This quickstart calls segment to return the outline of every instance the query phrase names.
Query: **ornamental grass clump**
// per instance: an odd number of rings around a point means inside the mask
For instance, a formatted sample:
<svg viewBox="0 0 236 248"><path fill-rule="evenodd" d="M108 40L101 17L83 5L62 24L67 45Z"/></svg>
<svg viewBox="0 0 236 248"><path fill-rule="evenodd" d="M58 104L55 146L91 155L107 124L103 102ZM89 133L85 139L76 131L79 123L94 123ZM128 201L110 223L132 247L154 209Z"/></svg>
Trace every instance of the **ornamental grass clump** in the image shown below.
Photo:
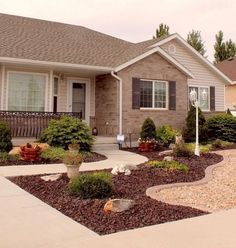
<svg viewBox="0 0 236 248"><path fill-rule="evenodd" d="M57 161L62 161L66 153L66 152L63 148L59 147L49 147L45 149L44 149L41 154L41 158L45 159L46 160L54 161L59 160Z"/></svg>
<svg viewBox="0 0 236 248"><path fill-rule="evenodd" d="M78 176L71 179L69 183L68 188L70 194L83 199L90 199L99 198L97 199L107 198L111 196L113 191L112 178L111 174L106 172L97 172L93 173L85 173L81 174Z"/></svg>
<svg viewBox="0 0 236 248"><path fill-rule="evenodd" d="M173 155L177 157L190 157L194 154L192 149L190 148L192 147L190 147L182 141L182 142L177 143L179 144L175 144L175 147L173 149Z"/></svg>
<svg viewBox="0 0 236 248"><path fill-rule="evenodd" d="M177 171L188 172L189 169L187 165L183 163L181 163L177 161L154 161L156 160L148 162L148 165L160 168L161 169L165 169L173 171Z"/></svg>

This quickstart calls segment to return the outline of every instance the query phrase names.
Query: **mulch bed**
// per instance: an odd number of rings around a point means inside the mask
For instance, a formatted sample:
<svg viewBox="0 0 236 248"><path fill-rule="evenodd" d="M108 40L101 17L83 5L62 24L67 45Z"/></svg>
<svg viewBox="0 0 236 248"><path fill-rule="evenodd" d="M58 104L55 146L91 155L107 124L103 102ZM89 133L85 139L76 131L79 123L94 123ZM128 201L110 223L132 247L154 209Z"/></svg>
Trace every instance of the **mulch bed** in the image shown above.
<svg viewBox="0 0 236 248"><path fill-rule="evenodd" d="M43 158L40 160L30 162L32 161L16 160L14 160L0 161L0 166L4 166L21 165L30 165L55 164L62 163L62 161L60 160L55 160L43 159ZM101 154L95 153L97 152L92 152L91 155L86 156L83 160L85 163L101 161L107 159L107 157Z"/></svg>
<svg viewBox="0 0 236 248"><path fill-rule="evenodd" d="M131 172L133 173L129 176L122 174L113 177L113 182L115 190L112 198L122 198L133 199L136 203L134 207L127 211L120 213L106 213L102 210L107 199L82 200L78 198L70 196L67 191L67 187L69 180L64 173L59 180L46 182L41 179L39 175L35 176L23 176L12 178L10 180L40 199L73 219L101 235L108 234L120 231L173 221L202 215L208 213L203 211L189 207L170 205L147 197L145 193L146 189L152 186L170 183L195 181L204 177L205 168L210 165L220 162L223 158L219 155L211 153L212 154L205 154L200 157L194 156L190 158L182 158L175 159L186 164L190 167L188 173L163 170L143 164L139 164L139 169ZM157 152L152 153L148 153L148 157L152 159L160 159Z"/></svg>

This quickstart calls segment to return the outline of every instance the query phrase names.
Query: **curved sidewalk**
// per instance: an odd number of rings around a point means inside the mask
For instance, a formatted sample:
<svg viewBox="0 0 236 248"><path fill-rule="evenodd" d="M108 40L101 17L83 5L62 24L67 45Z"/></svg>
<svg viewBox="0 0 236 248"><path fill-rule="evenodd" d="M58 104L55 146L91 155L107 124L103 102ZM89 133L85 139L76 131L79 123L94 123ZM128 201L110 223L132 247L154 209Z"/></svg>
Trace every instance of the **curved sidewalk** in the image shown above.
<svg viewBox="0 0 236 248"><path fill-rule="evenodd" d="M116 149L107 147L105 148L93 150L96 152L104 155L108 158L106 160L98 161L99 162L83 163L80 169L81 171L100 170L104 169L113 168L118 165L129 163L131 163L136 165L148 161L146 157L134 153ZM46 174L55 173L62 173L66 172L66 167L62 164L46 164L42 165L36 165L14 166L0 166L0 176L9 177L13 176L28 175Z"/></svg>

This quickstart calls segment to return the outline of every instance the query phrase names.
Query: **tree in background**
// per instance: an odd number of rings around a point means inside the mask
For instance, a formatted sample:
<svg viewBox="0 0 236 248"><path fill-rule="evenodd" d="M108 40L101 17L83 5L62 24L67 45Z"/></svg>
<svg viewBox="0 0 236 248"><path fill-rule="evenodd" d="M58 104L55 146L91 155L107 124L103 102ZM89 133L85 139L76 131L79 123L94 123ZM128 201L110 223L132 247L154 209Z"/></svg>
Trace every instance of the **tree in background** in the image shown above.
<svg viewBox="0 0 236 248"><path fill-rule="evenodd" d="M214 47L215 51L214 55L215 59L215 63L217 63L229 58L234 57L236 53L236 45L230 38L229 41L224 42L223 39L223 32L220 30L216 36L215 35L216 41Z"/></svg>
<svg viewBox="0 0 236 248"><path fill-rule="evenodd" d="M188 44L189 44L202 55L204 56L206 52L204 42L203 43L200 31L192 30L192 31L188 33L187 40Z"/></svg>
<svg viewBox="0 0 236 248"><path fill-rule="evenodd" d="M160 38L158 37L168 36L170 34L169 31L169 26L165 24L162 23L158 26L160 27L156 29L156 35L153 36L153 39Z"/></svg>

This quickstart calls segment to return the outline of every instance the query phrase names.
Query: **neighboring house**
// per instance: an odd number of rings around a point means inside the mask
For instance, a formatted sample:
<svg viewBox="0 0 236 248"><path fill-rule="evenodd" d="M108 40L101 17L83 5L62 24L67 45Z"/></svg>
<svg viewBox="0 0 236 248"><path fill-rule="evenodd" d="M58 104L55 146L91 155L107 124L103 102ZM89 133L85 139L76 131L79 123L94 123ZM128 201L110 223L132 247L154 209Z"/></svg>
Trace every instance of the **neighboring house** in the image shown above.
<svg viewBox="0 0 236 248"><path fill-rule="evenodd" d="M79 26L65 24L15 16L0 14L0 56L1 70L0 83L1 99L0 106L2 118L7 119L15 129L22 129L15 132L14 136L29 135L35 135L35 127L40 126L46 126L49 118L57 116L56 112L64 112L80 116L92 127L96 126L100 135L135 134L131 137L137 137L144 119L149 116L154 120L157 126L169 124L176 128L181 129L184 125L188 107L188 100L189 90L194 87L199 93L205 90L208 94L207 102L203 103L202 109L206 114L219 111L224 111L224 86L230 84L231 80L191 47L188 43L177 34L159 39L154 39L138 43L132 43ZM29 118L31 121L30 132L21 131L29 125Z"/></svg>
<svg viewBox="0 0 236 248"><path fill-rule="evenodd" d="M236 109L236 57L232 57L234 58L227 59L223 61L216 64L216 67L221 71L229 78L232 80L232 84L230 85L226 85L225 92L225 105L227 109L228 107L231 111L235 111Z"/></svg>

